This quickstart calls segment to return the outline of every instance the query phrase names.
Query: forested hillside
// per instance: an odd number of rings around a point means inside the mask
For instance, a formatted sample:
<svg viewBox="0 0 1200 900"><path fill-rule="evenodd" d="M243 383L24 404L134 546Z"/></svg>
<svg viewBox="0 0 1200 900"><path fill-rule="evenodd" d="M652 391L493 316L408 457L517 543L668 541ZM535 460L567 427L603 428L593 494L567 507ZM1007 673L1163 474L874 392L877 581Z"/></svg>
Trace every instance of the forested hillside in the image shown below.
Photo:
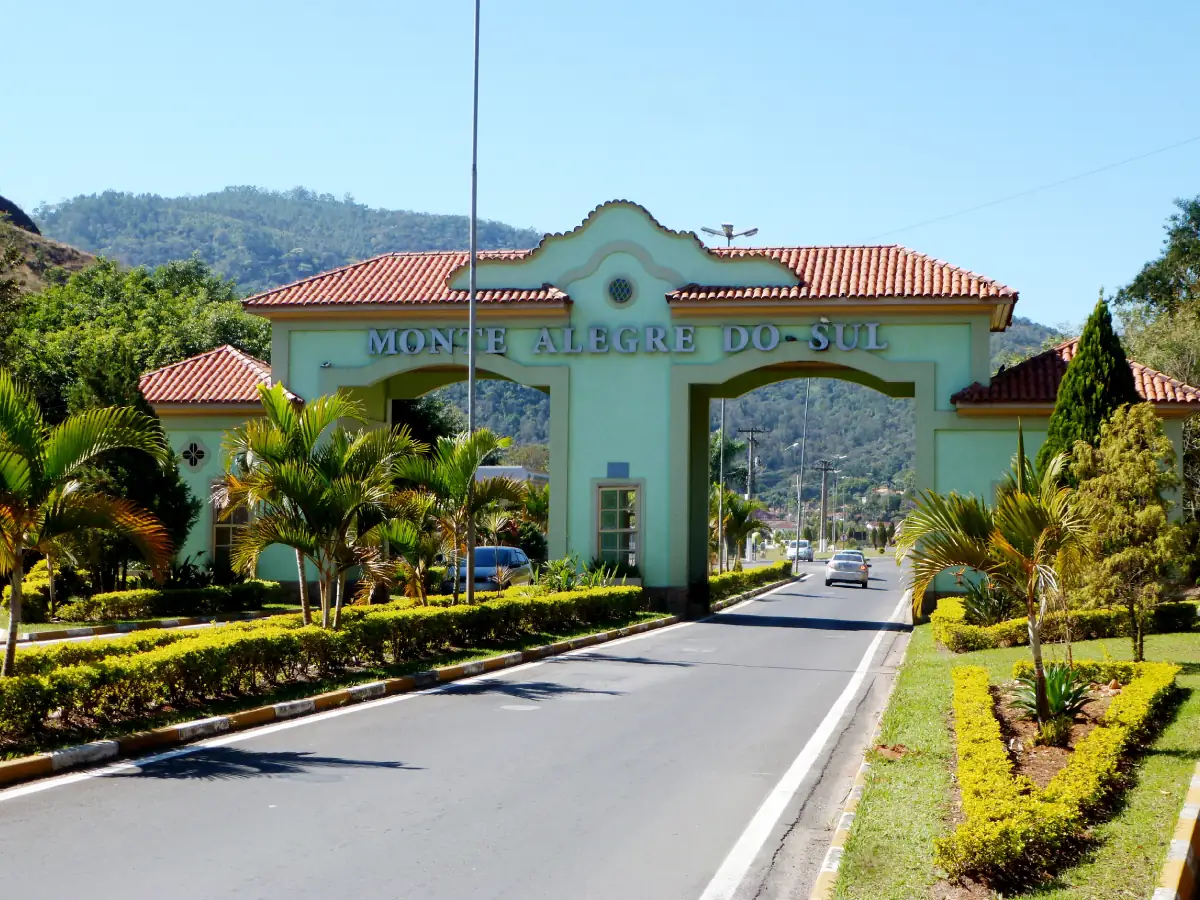
<svg viewBox="0 0 1200 900"><path fill-rule="evenodd" d="M234 279L241 294L252 293L354 260L389 251L461 248L467 244L467 220L461 217L376 209L302 189L279 193L245 186L193 197L172 198L112 192L80 197L37 210L35 216L45 235L132 265L154 266L197 255L221 275ZM808 426L808 460L845 454L844 472L877 482L898 481L911 466L915 440L910 400L892 400L865 387L833 380L818 380L813 383ZM802 435L804 380L766 386L727 403L728 431L752 425L771 429L758 445L759 489L768 499L781 502L787 489L785 479L798 463L796 452L783 450ZM549 398L540 392L504 382L483 381L478 389L479 421L524 446L548 441ZM1006 333L992 336L993 365L1011 364L1061 337L1057 331L1018 317ZM481 223L481 247L520 248L534 246L542 234L493 222ZM465 408L464 385L443 390L442 396Z"/></svg>
<svg viewBox="0 0 1200 900"><path fill-rule="evenodd" d="M210 194L174 198L109 191L75 198L35 210L34 216L45 235L98 255L109 256L129 265L154 266L197 255L219 274L235 280L240 291L247 295L356 260L388 252L464 248L468 241L467 217L379 209L299 188L280 193L253 187L231 187ZM527 248L539 241L541 233L489 221L480 221L479 240L482 249Z"/></svg>

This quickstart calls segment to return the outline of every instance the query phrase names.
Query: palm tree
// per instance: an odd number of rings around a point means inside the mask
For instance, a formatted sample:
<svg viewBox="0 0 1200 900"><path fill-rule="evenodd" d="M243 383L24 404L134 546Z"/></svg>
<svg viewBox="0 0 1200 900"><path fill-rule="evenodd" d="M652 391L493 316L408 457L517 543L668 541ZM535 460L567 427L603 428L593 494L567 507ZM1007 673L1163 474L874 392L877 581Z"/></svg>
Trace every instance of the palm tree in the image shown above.
<svg viewBox="0 0 1200 900"><path fill-rule="evenodd" d="M483 510L478 519L478 526L492 546L500 546L502 541L502 534L515 520L511 513L500 507Z"/></svg>
<svg viewBox="0 0 1200 900"><path fill-rule="evenodd" d="M328 426L345 414L355 416L358 406L336 397L317 398L294 421L278 401L287 399L280 388L260 389L265 405L274 407L266 422L253 422L225 442L231 454L230 469L217 493L226 510L242 504L255 508L255 516L234 538L230 563L238 571L253 572L260 554L274 543L294 548L303 587L305 560L311 561L318 573L323 627L339 627L347 572L372 560L378 552L370 533L394 514L398 464L424 447L412 441L406 428L349 431L341 425Z"/></svg>
<svg viewBox="0 0 1200 900"><path fill-rule="evenodd" d="M401 582L406 596L416 598L425 606L430 573L447 546L436 515L436 498L428 493L409 490L399 494L395 507L395 516L383 522L369 538L368 542L379 547L379 555L365 566L364 573L375 584L388 585Z"/></svg>
<svg viewBox="0 0 1200 900"><path fill-rule="evenodd" d="M399 468L400 477L418 486L436 498L437 518L451 552L454 600L458 600L459 562L466 547L466 598L468 603L474 603L474 530L481 511L500 503L520 504L525 492L520 483L503 475L477 480L477 471L488 456L511 445L511 439L497 436L488 429L482 428L473 433L463 432L453 438L440 438L431 456L406 459Z"/></svg>
<svg viewBox="0 0 1200 900"><path fill-rule="evenodd" d="M907 556L913 569L912 594L914 617L919 614L926 589L940 572L954 568L973 569L983 574L995 587L1024 600L1035 673L1038 724L1044 724L1049 719L1041 642L1041 628L1048 606L1060 589L1060 575L1082 565L1090 531L1089 523L1075 508L1072 489L1061 485L1066 454L1053 458L1038 478L1024 453L1023 434L1018 429L1018 452L1012 470L1000 488L994 508L977 498L923 491L896 539L897 559Z"/></svg>
<svg viewBox="0 0 1200 900"><path fill-rule="evenodd" d="M83 479L84 468L106 452L120 448L146 451L159 466L169 466L174 461L157 421L133 408L99 408L79 413L52 427L47 424L33 396L4 370L0 370L0 573L10 576L11 588L8 637L0 676L13 674L21 605L22 581L30 554L55 554L66 540L88 530L105 529L129 540L145 558L156 577L161 577L169 564L172 546L167 531L155 516L126 501L90 489Z"/></svg>
<svg viewBox="0 0 1200 900"><path fill-rule="evenodd" d="M281 494L274 475L281 465L289 462L301 465L311 462L317 452L322 436L340 420L362 423L366 417L361 405L341 394L319 397L303 406L286 392L281 384L259 387L259 394L265 415L227 433L223 443L228 475L214 496L214 502L226 517L236 508L245 507L258 512L278 512L294 501ZM298 528L281 535L280 542L292 548L296 557L301 608L304 624L312 624L306 564L316 550L308 530Z"/></svg>
<svg viewBox="0 0 1200 900"><path fill-rule="evenodd" d="M746 500L743 496L727 490L724 502L725 517L724 530L727 540L733 545L735 556L734 571L740 571L747 541L754 532L767 527L763 521L757 517L757 513L767 508L763 502L756 500Z"/></svg>
<svg viewBox="0 0 1200 900"><path fill-rule="evenodd" d="M521 515L527 521L533 524L543 535L547 533L549 528L550 501L549 496L550 489L548 484L539 485L529 481L525 487L525 491L522 503Z"/></svg>

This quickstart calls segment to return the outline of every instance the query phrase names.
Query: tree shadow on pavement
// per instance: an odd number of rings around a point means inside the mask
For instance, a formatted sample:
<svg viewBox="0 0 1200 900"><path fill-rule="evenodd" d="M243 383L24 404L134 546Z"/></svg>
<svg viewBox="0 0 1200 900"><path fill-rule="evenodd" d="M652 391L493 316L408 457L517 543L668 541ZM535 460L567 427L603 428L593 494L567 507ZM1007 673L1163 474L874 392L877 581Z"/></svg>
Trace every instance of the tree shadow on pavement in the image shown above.
<svg viewBox="0 0 1200 900"><path fill-rule="evenodd" d="M526 700L537 701L546 700L569 695L583 695L587 694L616 696L622 693L618 691L599 690L570 686L559 683L542 681L534 682L529 681L515 682L499 680L488 680L446 687L438 693L445 695L473 696L477 695L494 694Z"/></svg>
<svg viewBox="0 0 1200 900"><path fill-rule="evenodd" d="M602 662L612 662L631 663L644 665L674 667L689 667L697 664L691 661L650 659L645 657L632 657L601 653L586 653L565 657L559 657L556 661L565 664L577 661Z"/></svg>
<svg viewBox="0 0 1200 900"><path fill-rule="evenodd" d="M807 617L766 616L739 614L723 614L707 620L706 624L742 626L773 627L839 631L879 631L910 632L913 626L904 623Z"/></svg>
<svg viewBox="0 0 1200 900"><path fill-rule="evenodd" d="M120 771L102 776L108 778L150 778L166 780L202 780L206 781L309 774L316 770L376 768L398 770L419 770L420 767L407 766L398 761L378 760L361 760L322 756L303 751L255 751L232 747L212 747L149 764L137 771Z"/></svg>

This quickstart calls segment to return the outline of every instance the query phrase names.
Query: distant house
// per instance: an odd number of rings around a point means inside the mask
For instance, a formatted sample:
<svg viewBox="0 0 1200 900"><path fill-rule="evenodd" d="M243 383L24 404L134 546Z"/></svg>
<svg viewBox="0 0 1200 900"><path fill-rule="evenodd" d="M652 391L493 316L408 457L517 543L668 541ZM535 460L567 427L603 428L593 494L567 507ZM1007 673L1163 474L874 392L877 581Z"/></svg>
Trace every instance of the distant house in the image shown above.
<svg viewBox="0 0 1200 900"><path fill-rule="evenodd" d="M498 465L496 466L479 466L476 475L477 480L493 477L502 476L521 482L529 482L539 485L549 485L549 475L545 473L531 470L522 466L508 465Z"/></svg>

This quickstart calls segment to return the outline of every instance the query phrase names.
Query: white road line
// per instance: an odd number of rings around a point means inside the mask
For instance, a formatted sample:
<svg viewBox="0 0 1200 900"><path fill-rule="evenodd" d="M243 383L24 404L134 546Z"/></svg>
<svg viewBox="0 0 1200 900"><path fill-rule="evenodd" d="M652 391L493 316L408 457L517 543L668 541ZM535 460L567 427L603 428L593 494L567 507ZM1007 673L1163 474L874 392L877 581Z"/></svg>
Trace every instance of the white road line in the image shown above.
<svg viewBox="0 0 1200 900"><path fill-rule="evenodd" d="M702 894L700 900L731 900L787 806L832 736L839 721L849 706L863 682L872 660L887 629L879 629L844 690L831 707L817 729L760 807ZM899 602L887 623L897 622L908 602L907 592L903 592Z"/></svg>
<svg viewBox="0 0 1200 900"><path fill-rule="evenodd" d="M537 660L421 690L359 703L201 741L187 746L139 758L117 762L101 767L48 778L0 791L0 803L36 793L96 778L133 770L156 763L192 754L206 749L226 746L277 732L310 725L341 716L372 710L425 695L441 693L460 685L493 679L534 668L555 660L635 641L689 627L705 620L679 622L668 626L618 638ZM758 598L749 598L714 615L732 611ZM758 596L766 596L784 590L787 584Z"/></svg>

